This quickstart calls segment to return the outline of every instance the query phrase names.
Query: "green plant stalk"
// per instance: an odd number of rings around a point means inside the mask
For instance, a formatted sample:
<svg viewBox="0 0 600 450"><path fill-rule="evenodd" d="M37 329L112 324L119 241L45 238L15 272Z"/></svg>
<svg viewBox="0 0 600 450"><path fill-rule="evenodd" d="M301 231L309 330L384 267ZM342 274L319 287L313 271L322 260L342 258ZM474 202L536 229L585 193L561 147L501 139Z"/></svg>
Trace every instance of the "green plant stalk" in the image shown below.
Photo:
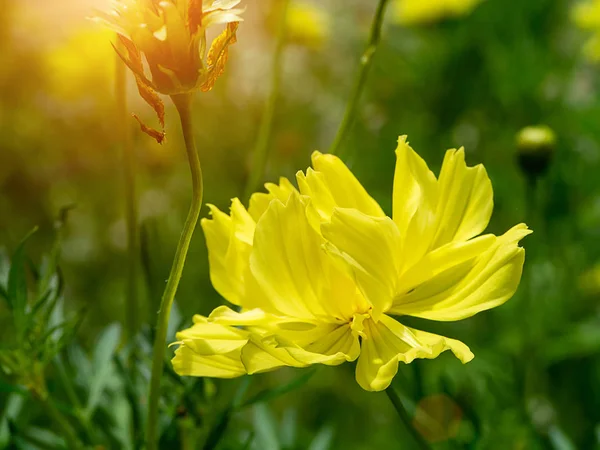
<svg viewBox="0 0 600 450"><path fill-rule="evenodd" d="M149 396L146 443L148 450L158 450L158 429L160 389L166 342L166 337L170 314L174 299L182 274L189 247L201 210L203 191L202 171L198 154L194 141L191 104L192 100L191 94L179 94L171 97L179 113L192 179L192 201L178 244L170 274L162 298L159 312L153 351L153 355Z"/></svg>
<svg viewBox="0 0 600 450"><path fill-rule="evenodd" d="M82 447L72 427L68 421L50 401L47 397L36 392L32 391L33 396L43 409L47 415L57 427L60 433L64 438L68 449L80 449Z"/></svg>
<svg viewBox="0 0 600 450"><path fill-rule="evenodd" d="M127 69L120 57L116 54L115 71L115 97L117 109L116 114L120 143L123 171L125 195L125 213L127 236L127 273L125 322L126 340L130 347L130 351L127 364L130 376L133 381L137 378L136 353L131 350L135 346L134 341L139 325L140 309L137 278L138 278L140 247L140 231L138 221L138 205L136 187L136 171L135 156L127 104ZM134 397L130 398L133 418L131 426L131 433L136 444L142 440L141 422L139 417L137 399ZM125 51L124 46L118 38L116 46L121 52Z"/></svg>
<svg viewBox="0 0 600 450"><path fill-rule="evenodd" d="M244 198L247 200L258 186L264 175L268 158L275 111L280 89L282 76L282 64L286 38L286 20L287 12L289 8L290 0L283 0L281 4L281 16L278 21L279 25L277 33L276 45L271 68L271 89L266 102L253 155L252 169L244 191Z"/></svg>
<svg viewBox="0 0 600 450"><path fill-rule="evenodd" d="M117 54L116 59L115 94L117 109L116 119L118 123L122 157L125 193L125 204L128 251L127 271L126 320L127 341L131 342L137 332L140 310L138 302L137 281L139 246L138 207L136 188L135 159L129 117L127 109L126 67ZM117 46L122 47L121 41L117 41Z"/></svg>
<svg viewBox="0 0 600 450"><path fill-rule="evenodd" d="M405 426L421 450L431 450L430 446L425 440L421 434L413 427L410 417L403 404L399 396L391 385L386 390L387 395L397 412Z"/></svg>
<svg viewBox="0 0 600 450"><path fill-rule="evenodd" d="M360 59L360 67L354 82L350 97L341 123L333 142L329 150L329 154L337 154L355 120L361 95L366 83L372 65L373 59L381 39L381 33L386 7L390 0L379 0L378 6L372 22L367 46Z"/></svg>

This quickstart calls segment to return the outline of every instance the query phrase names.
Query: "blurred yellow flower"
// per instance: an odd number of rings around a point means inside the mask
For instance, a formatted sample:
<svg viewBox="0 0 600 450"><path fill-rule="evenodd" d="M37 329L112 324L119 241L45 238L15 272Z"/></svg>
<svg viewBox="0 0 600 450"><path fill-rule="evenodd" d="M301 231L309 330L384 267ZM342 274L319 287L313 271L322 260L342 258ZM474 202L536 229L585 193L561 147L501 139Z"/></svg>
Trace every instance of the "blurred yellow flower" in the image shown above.
<svg viewBox="0 0 600 450"><path fill-rule="evenodd" d="M600 294L600 264L596 264L582 274L579 278L579 286L583 292L589 295L596 295Z"/></svg>
<svg viewBox="0 0 600 450"><path fill-rule="evenodd" d="M297 43L312 48L319 49L329 37L330 23L330 18L326 11L321 7L311 2L300 1L291 3L288 9L286 19L287 23L286 25L288 37L291 42Z"/></svg>
<svg viewBox="0 0 600 450"><path fill-rule="evenodd" d="M593 32L584 46L584 54L590 61L595 62L600 61L600 0L592 0L587 2L578 4L573 10L572 17L577 26L584 30Z"/></svg>
<svg viewBox="0 0 600 450"><path fill-rule="evenodd" d="M228 46L236 42L236 32L243 10L235 8L241 0L115 0L113 8L109 13L99 12L96 20L102 22L117 33L127 53L117 52L135 75L140 94L156 111L162 126L164 126L164 108L156 92L168 95L185 94L199 89L205 91L212 89L218 77L223 74L228 55ZM206 34L207 28L219 24L226 24L226 28L208 47ZM149 69L149 75L144 69L143 58ZM152 130L142 125L143 130L152 134Z"/></svg>
<svg viewBox="0 0 600 450"><path fill-rule="evenodd" d="M66 39L50 49L45 55L45 61L49 86L49 93L65 100L71 100L91 95L95 95L99 97L106 96L112 87L112 81L114 77L114 66L106 63L113 57L113 51L107 43L112 34L109 30L87 29L75 32Z"/></svg>
<svg viewBox="0 0 600 450"><path fill-rule="evenodd" d="M395 0L393 4L393 12L392 16L397 23L408 25L434 22L449 17L459 17L469 13L483 0Z"/></svg>
<svg viewBox="0 0 600 450"><path fill-rule="evenodd" d="M434 358L449 349L464 363L474 356L463 342L405 326L391 316L411 316L438 321L458 321L504 303L513 295L520 281L525 252L517 243L530 232L524 224L517 225L501 236L479 234L486 228L493 209L492 186L483 166L466 167L463 150L448 150L438 180L402 136L398 143L393 195L393 216L389 218L338 157L314 152L311 169L297 174L298 192L287 179L266 186L269 194L253 194L248 211L234 198L229 216L211 205L212 219L201 221L207 239L212 284L225 299L241 308L240 313L222 305L207 317L194 316L194 326L177 334L179 347L172 362L178 374L227 378L267 371L283 366L304 367L316 363L334 365L358 359L355 377L362 388L375 392L387 388L398 370L399 362L409 363L416 358Z"/></svg>

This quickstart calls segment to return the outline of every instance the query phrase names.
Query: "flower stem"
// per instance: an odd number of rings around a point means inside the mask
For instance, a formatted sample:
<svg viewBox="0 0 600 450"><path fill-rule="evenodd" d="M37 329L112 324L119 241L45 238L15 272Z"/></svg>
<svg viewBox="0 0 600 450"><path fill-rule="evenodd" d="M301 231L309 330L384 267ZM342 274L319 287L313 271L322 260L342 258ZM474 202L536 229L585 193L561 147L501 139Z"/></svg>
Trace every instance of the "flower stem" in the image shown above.
<svg viewBox="0 0 600 450"><path fill-rule="evenodd" d="M163 369L167 331L171 309L183 270L188 250L201 210L203 191L203 186L201 166L193 135L191 100L191 93L171 96L179 114L192 178L192 202L179 240L171 270L161 302L154 344L149 397L147 431L147 450L158 450L158 434L160 387Z"/></svg>
<svg viewBox="0 0 600 450"><path fill-rule="evenodd" d="M271 89L266 102L253 155L252 169L244 191L244 198L247 199L254 191L263 177L267 163L276 105L281 84L282 64L286 35L286 18L290 0L283 0L281 4L281 17L279 18L276 45L271 68Z"/></svg>
<svg viewBox="0 0 600 450"><path fill-rule="evenodd" d="M373 57L378 47L381 37L381 31L386 7L389 0L379 0L378 6L372 22L367 46L360 59L360 67L354 82L350 98L347 104L343 119L328 153L334 154L338 153L341 145L346 137L348 132L352 126L355 119L360 98L365 85L372 65Z"/></svg>
<svg viewBox="0 0 600 450"><path fill-rule="evenodd" d="M131 379L137 379L136 353L132 350L135 346L134 341L139 325L140 308L138 292L138 278L140 247L140 236L138 220L138 206L136 188L136 172L135 155L130 124L130 119L127 108L127 69L120 57L116 54L115 94L117 109L116 117L120 140L123 169L125 196L125 215L127 235L127 275L125 320L126 340L130 347L129 355L127 364ZM132 415L131 433L136 444L142 441L143 437L138 409L137 398L133 397L131 401ZM117 47L121 52L125 51L124 46L120 39L117 39Z"/></svg>
<svg viewBox="0 0 600 450"><path fill-rule="evenodd" d="M413 426L409 415L402 403L401 399L391 385L386 389L386 393L401 419L407 429L421 450L430 450L431 448L429 445L421 435Z"/></svg>
<svg viewBox="0 0 600 450"><path fill-rule="evenodd" d="M138 211L136 192L135 158L130 127L129 115L127 111L126 90L126 67L117 55L116 70L115 91L117 106L117 116L121 142L125 195L125 206L128 250L127 273L127 293L126 326L128 342L132 340L136 334L140 312L138 301L137 282L137 275L139 248Z"/></svg>

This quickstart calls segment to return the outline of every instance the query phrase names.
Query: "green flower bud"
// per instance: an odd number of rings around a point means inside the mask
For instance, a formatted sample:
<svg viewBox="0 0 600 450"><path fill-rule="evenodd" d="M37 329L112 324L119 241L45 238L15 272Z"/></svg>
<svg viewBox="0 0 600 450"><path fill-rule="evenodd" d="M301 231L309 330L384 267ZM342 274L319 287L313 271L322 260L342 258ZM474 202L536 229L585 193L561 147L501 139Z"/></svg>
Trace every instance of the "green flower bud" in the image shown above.
<svg viewBox="0 0 600 450"><path fill-rule="evenodd" d="M524 174L529 178L536 178L546 173L548 169L554 153L556 145L556 136L553 130L547 126L543 125L529 126L522 129L517 135L517 157L519 165Z"/></svg>

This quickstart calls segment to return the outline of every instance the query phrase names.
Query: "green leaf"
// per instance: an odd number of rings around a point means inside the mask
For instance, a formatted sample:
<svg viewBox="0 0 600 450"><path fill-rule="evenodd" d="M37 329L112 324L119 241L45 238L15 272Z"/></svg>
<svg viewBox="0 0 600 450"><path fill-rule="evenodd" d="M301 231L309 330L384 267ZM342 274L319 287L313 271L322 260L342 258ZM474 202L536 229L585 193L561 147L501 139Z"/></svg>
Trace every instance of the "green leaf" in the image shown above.
<svg viewBox="0 0 600 450"><path fill-rule="evenodd" d="M25 250L25 246L29 238L37 231L37 226L26 235L17 247L11 259L11 264L8 277L7 290L9 305L13 312L15 319L15 324L18 331L21 332L27 304L27 283L25 263L26 261Z"/></svg>
<svg viewBox="0 0 600 450"><path fill-rule="evenodd" d="M3 416L3 417L0 418L0 449L4 449L7 448L10 442L11 438L10 428L9 427L7 418Z"/></svg>
<svg viewBox="0 0 600 450"><path fill-rule="evenodd" d="M564 360L588 357L588 356L600 354L600 321L596 318L592 319L567 328L568 331L564 334L546 342L543 354L545 360L547 364L553 364Z"/></svg>
<svg viewBox="0 0 600 450"><path fill-rule="evenodd" d="M273 399L297 389L303 385L315 374L317 367L315 366L306 370L302 370L301 374L286 384L263 390L246 401L241 404L240 408L244 408L258 403L271 401Z"/></svg>
<svg viewBox="0 0 600 450"><path fill-rule="evenodd" d="M0 284L0 296L6 300L10 308L10 299L8 295L8 293L4 287Z"/></svg>
<svg viewBox="0 0 600 450"><path fill-rule="evenodd" d="M2 449L7 448L11 441L11 434L10 423L14 422L21 411L25 401L24 397L16 393L12 393L5 397L6 401L3 413L0 417L0 448Z"/></svg>
<svg viewBox="0 0 600 450"><path fill-rule="evenodd" d="M278 438L277 427L277 423L272 413L266 404L257 404L253 410L253 419L254 429L256 434L255 439L258 448L262 450L279 450L280 446Z"/></svg>
<svg viewBox="0 0 600 450"><path fill-rule="evenodd" d="M93 377L90 383L89 394L87 404L85 408L84 415L89 419L98 405L105 388L112 374L112 358L120 341L121 331L120 325L116 324L112 324L105 329L100 336L97 342L93 358Z"/></svg>
<svg viewBox="0 0 600 450"><path fill-rule="evenodd" d="M75 336L85 317L84 312L80 312L74 317L55 326L46 332L46 334L42 340L44 346L45 346L42 358L43 362L48 362L54 358ZM62 332L58 338L54 341L46 342L53 334L61 329Z"/></svg>
<svg viewBox="0 0 600 450"><path fill-rule="evenodd" d="M297 431L298 415L296 409L288 408L283 413L283 417L281 422L280 431L280 438L282 446L286 448L293 448L297 440Z"/></svg>
<svg viewBox="0 0 600 450"><path fill-rule="evenodd" d="M0 393L6 394L9 393L16 393L22 395L27 395L28 393L27 389L21 386L17 385L10 384L0 380Z"/></svg>
<svg viewBox="0 0 600 450"><path fill-rule="evenodd" d="M55 434L50 430L40 428L36 427L29 427L23 434L24 440L34 445L39 448L44 449L53 449L62 448L63 444L63 440Z"/></svg>
<svg viewBox="0 0 600 450"><path fill-rule="evenodd" d="M551 426L548 432L548 437L551 443L554 450L576 450L577 448L575 445L559 426Z"/></svg>
<svg viewBox="0 0 600 450"><path fill-rule="evenodd" d="M307 450L329 450L332 446L334 435L334 428L331 426L324 426L317 434L310 444Z"/></svg>

